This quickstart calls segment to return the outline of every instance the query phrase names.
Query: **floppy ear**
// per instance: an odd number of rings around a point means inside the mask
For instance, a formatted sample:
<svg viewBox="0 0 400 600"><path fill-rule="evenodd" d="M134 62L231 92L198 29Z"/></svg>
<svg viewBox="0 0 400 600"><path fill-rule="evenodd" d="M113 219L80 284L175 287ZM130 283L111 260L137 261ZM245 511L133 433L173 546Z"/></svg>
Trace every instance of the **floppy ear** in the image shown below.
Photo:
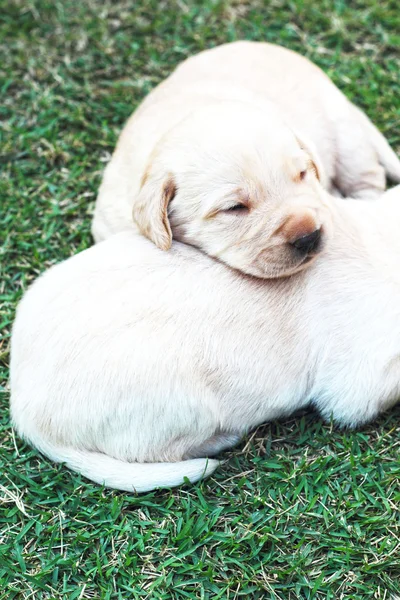
<svg viewBox="0 0 400 600"><path fill-rule="evenodd" d="M162 250L166 250L170 249L172 241L172 233L168 218L168 207L169 203L173 198L176 192L176 185L172 174L156 177L146 172L142 179L141 188L137 197L134 202L132 212L133 219L138 226L141 233L147 237L157 246Z"/></svg>
<svg viewBox="0 0 400 600"><path fill-rule="evenodd" d="M310 159L312 167L313 168L317 178L323 187L327 187L328 184L323 166L319 159L316 148L312 142L296 132L296 137L301 147L308 155Z"/></svg>

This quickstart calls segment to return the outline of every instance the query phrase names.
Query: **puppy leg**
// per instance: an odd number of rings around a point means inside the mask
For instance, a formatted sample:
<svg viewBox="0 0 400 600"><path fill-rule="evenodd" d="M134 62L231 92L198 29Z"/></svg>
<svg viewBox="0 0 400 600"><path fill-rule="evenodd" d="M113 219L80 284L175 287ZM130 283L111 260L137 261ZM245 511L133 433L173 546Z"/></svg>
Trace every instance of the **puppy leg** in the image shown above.
<svg viewBox="0 0 400 600"><path fill-rule="evenodd" d="M337 151L334 185L345 197L351 197L359 199L375 199L382 195L386 188L385 168L379 163L378 156L360 124L344 121L338 126Z"/></svg>
<svg viewBox="0 0 400 600"><path fill-rule="evenodd" d="M185 456L186 459L214 456L227 449L231 448L239 442L242 436L237 433L218 431L203 442L196 446L194 446L189 450Z"/></svg>
<svg viewBox="0 0 400 600"><path fill-rule="evenodd" d="M345 196L363 199L375 199L381 196L386 187L386 176L396 182L400 182L400 161L389 145L386 139L363 112L355 106L350 105L346 110L341 109L341 114L336 115L337 147L337 153L335 175L335 184Z"/></svg>

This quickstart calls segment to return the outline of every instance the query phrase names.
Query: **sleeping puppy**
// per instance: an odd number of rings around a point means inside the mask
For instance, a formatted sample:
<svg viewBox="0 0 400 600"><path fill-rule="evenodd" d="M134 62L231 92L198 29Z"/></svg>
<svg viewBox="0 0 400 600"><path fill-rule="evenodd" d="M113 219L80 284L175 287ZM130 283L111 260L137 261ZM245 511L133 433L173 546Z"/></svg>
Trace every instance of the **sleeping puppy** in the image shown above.
<svg viewBox="0 0 400 600"><path fill-rule="evenodd" d="M200 107L161 139L153 151L140 183L141 188L135 200L133 213L140 230L160 248L167 251L170 247L173 238L199 248L208 254L245 273L260 277L276 277L293 274L311 262L322 248L330 234L330 211L324 200L324 190L320 183L322 168L316 155L307 143L283 124L278 111L271 103L265 103L263 109L253 106L251 111L245 103L236 101L224 101ZM116 188L117 199L126 182L120 170L114 177L111 188ZM121 228L132 229L132 203L124 205L127 211L126 218L121 220ZM117 201L105 205L112 222L118 216L120 207ZM93 232L103 231L103 235L94 235L97 240L109 236L99 224L100 210L96 211ZM129 178L130 184L139 171L134 170ZM99 209L103 197L101 191L98 203ZM107 175L102 190L107 186Z"/></svg>
<svg viewBox="0 0 400 600"><path fill-rule="evenodd" d="M134 215L140 230L163 250L171 248L172 234L175 239L200 248L206 253L245 273L260 277L275 277L291 275L309 264L322 249L330 233L330 210L324 199L324 191L319 182L321 170L318 160L306 144L280 123L278 115L272 120L273 106L267 116L259 108L243 112L243 104L238 102L224 102L217 105L203 107L181 123L161 141L151 158L151 163L142 180L142 187L134 207ZM231 126L232 121L237 123L234 131Z"/></svg>
<svg viewBox="0 0 400 600"><path fill-rule="evenodd" d="M378 203L328 198L336 231L322 259L291 278L267 280L250 277L229 268L186 245L175 241L167 254L133 231L120 233L50 269L27 292L18 309L11 340L11 414L18 433L54 461L61 462L94 481L112 488L139 492L182 484L185 476L194 481L213 472L219 461L205 458L231 446L256 425L313 404L327 420L332 417L341 426L355 426L374 418L400 398L400 239L397 228L400 217L400 188Z"/></svg>
<svg viewBox="0 0 400 600"><path fill-rule="evenodd" d="M97 201L92 230L96 241L103 240L115 233L132 228L132 217L142 233L164 250L170 248L172 238L192 245L242 271L260 277L289 276L309 263L330 236L330 218L323 201L322 188L357 198L376 198L385 188L385 172L400 182L400 163L383 137L363 113L348 101L321 70L300 55L281 47L259 42L236 42L203 52L183 62L172 75L152 92L128 121L105 173Z"/></svg>

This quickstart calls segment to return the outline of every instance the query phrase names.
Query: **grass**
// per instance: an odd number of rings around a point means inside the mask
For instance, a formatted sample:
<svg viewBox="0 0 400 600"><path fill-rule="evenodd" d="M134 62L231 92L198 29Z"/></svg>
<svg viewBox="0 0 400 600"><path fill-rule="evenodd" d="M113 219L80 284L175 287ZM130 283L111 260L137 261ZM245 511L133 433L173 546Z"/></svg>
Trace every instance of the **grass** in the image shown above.
<svg viewBox="0 0 400 600"><path fill-rule="evenodd" d="M144 95L185 56L218 43L241 38L270 40L303 52L327 71L344 92L364 108L399 151L400 147L399 83L400 13L397 0L321 0L221 1L177 0L100 1L0 0L0 113L1 117L0 176L0 389L2 393L0 425L0 599L213 599L386 599L400 590L400 434L398 408L360 431L340 432L311 414L262 427L239 448L226 456L228 460L212 478L200 484L139 496L102 489L50 462L13 437L8 414L8 343L15 307L28 283L47 267L90 245L90 219L100 178L123 123Z"/></svg>

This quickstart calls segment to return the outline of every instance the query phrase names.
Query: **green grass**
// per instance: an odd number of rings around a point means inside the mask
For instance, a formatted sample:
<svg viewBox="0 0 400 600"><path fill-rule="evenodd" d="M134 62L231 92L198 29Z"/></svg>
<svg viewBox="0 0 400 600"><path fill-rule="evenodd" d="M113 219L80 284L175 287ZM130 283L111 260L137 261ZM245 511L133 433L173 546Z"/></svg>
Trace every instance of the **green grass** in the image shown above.
<svg viewBox="0 0 400 600"><path fill-rule="evenodd" d="M219 1L98 1L2 0L0 14L0 169L0 330L0 389L2 393L0 424L0 599L8 599L233 599L343 599L386 598L400 589L400 434L398 408L362 430L342 433L309 414L281 423L267 424L234 451L211 479L199 484L140 496L104 490L43 458L12 435L8 412L8 343L15 306L29 282L50 265L90 245L90 218L101 174L124 121L145 94L182 59L192 53L221 42L242 38L274 40L304 53L322 67L345 92L366 110L394 145L400 151L399 79L400 67L400 12L397 0L362 1L325 0Z"/></svg>

